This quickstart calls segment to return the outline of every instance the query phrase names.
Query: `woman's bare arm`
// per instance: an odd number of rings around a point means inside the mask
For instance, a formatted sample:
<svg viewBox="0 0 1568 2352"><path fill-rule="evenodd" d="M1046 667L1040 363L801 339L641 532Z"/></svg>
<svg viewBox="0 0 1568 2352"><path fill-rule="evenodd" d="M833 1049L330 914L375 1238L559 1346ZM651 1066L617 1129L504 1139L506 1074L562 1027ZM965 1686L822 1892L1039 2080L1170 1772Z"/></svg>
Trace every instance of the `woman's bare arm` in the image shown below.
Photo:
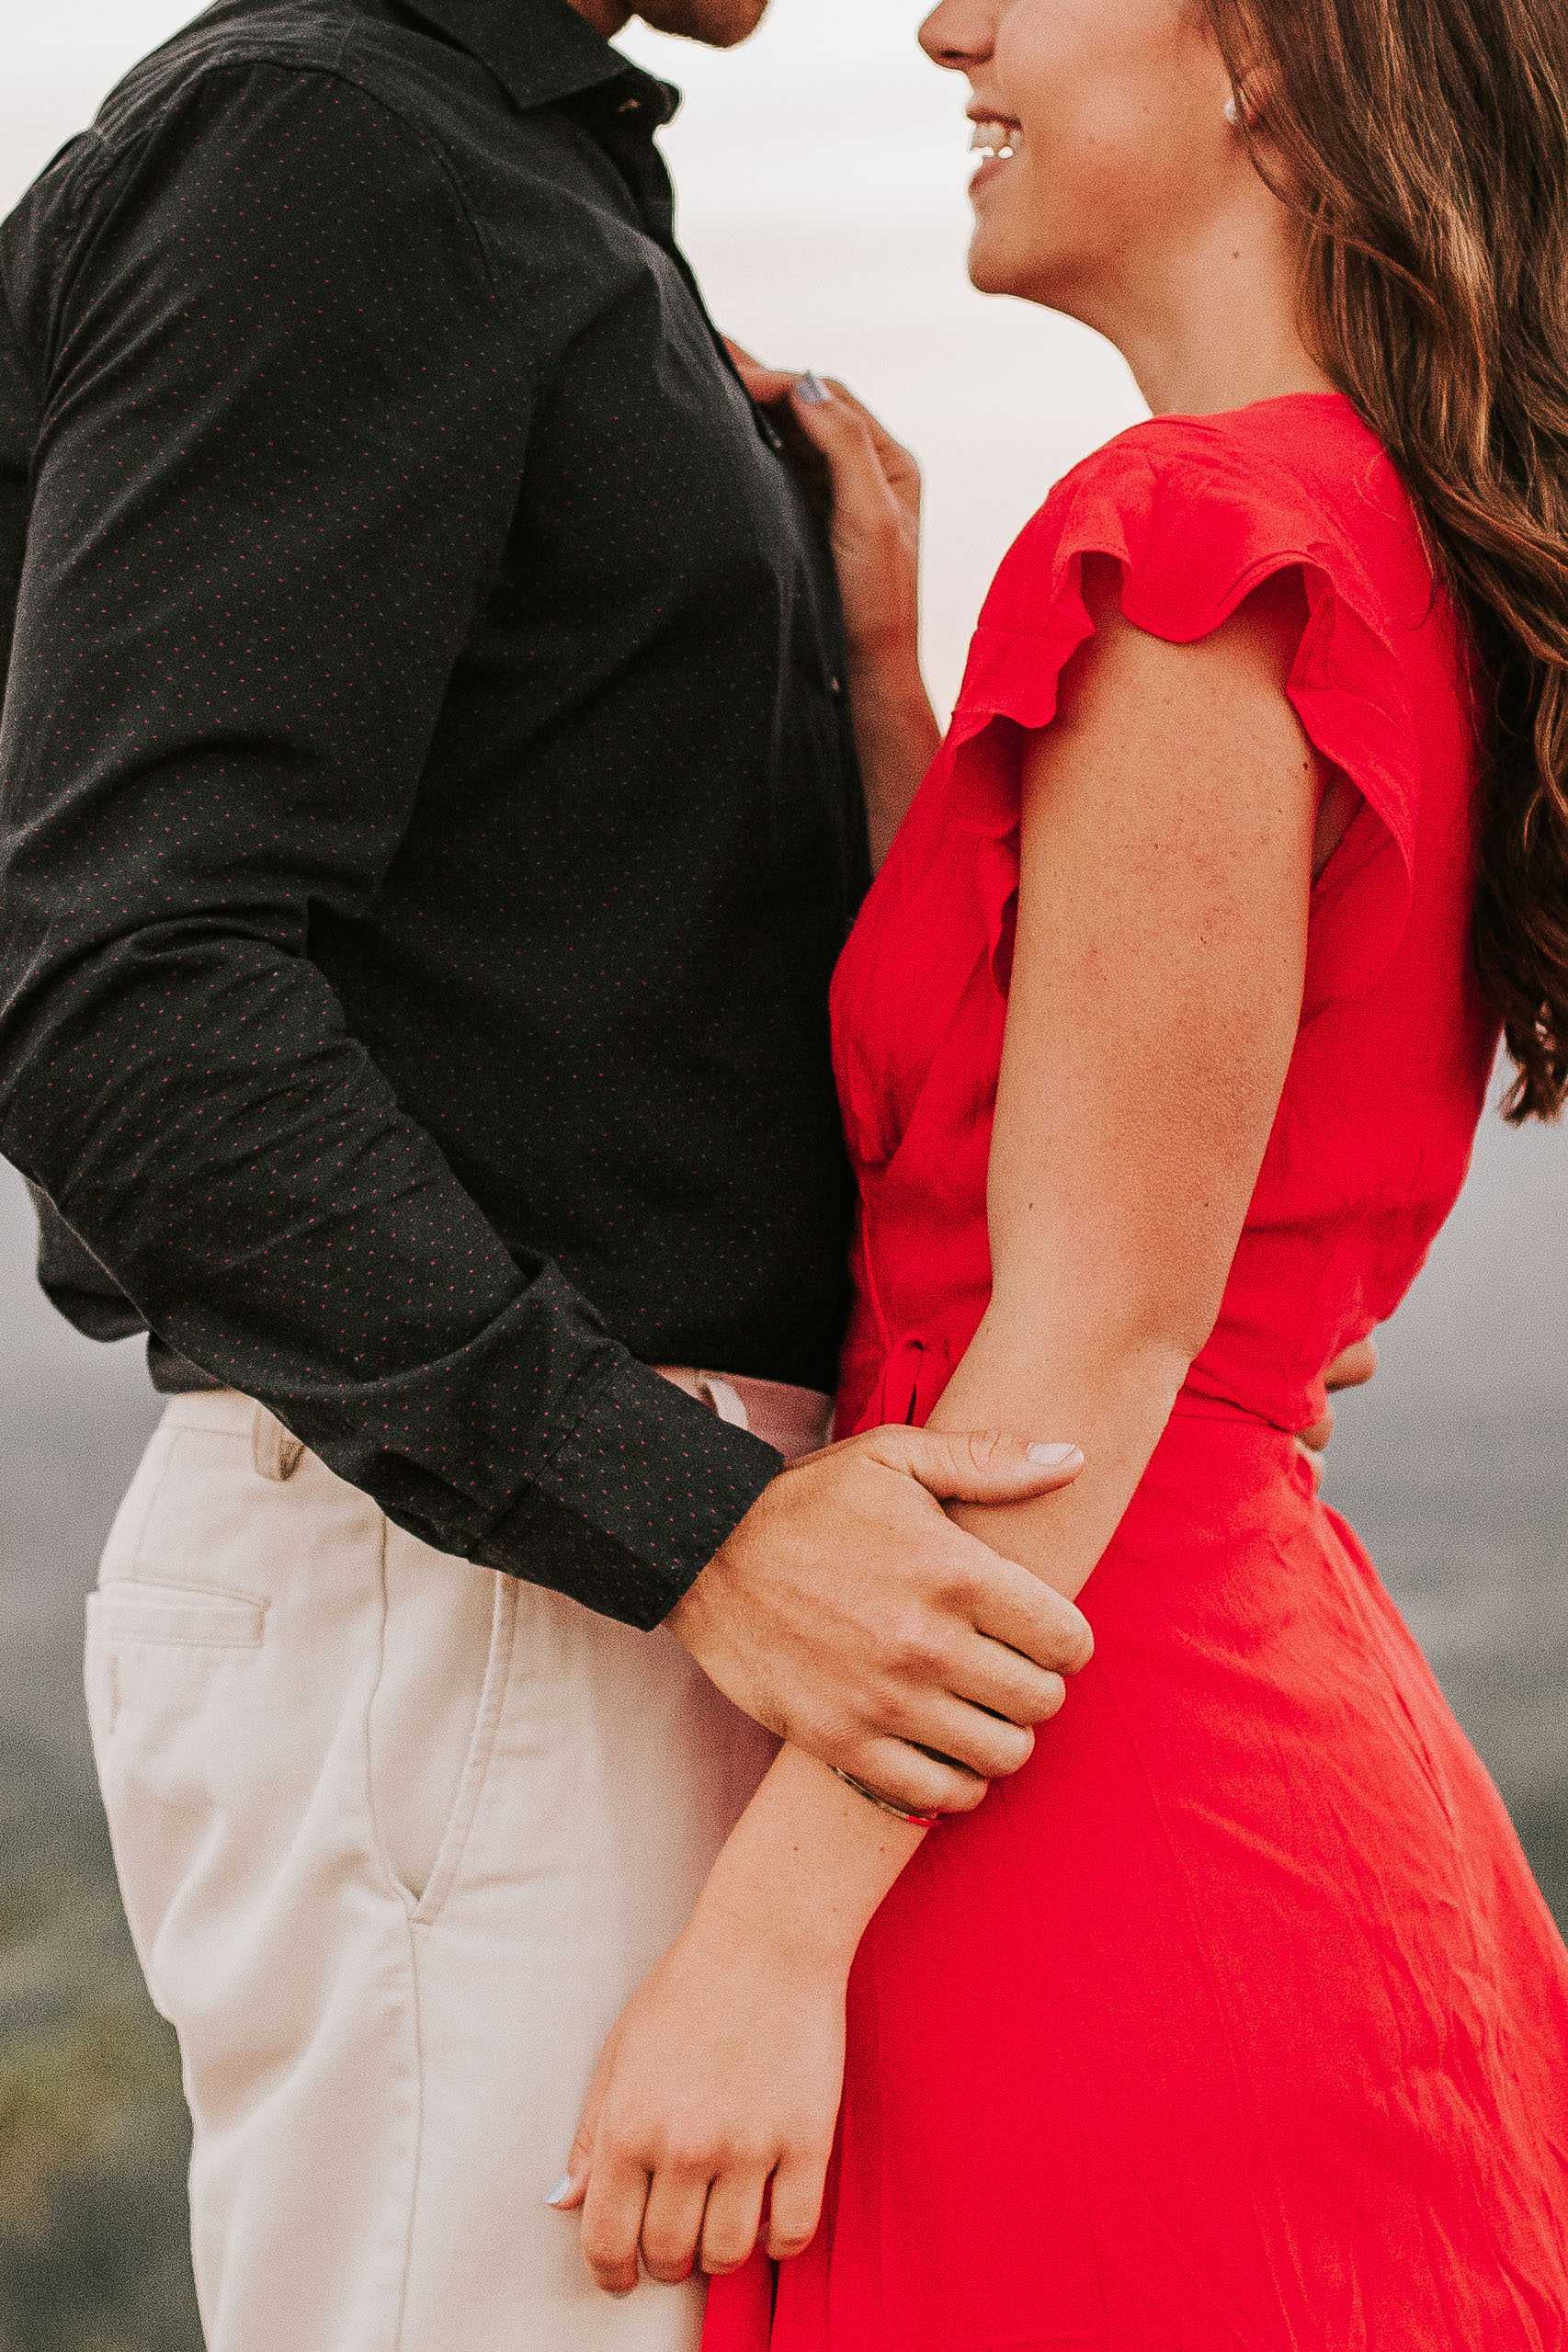
<svg viewBox="0 0 1568 2352"><path fill-rule="evenodd" d="M1000 1414L1063 1414L1087 1457L1080 1481L1046 1508L953 1513L995 1548L1075 1596L1113 1534L1214 1320L1283 1087L1299 1023L1320 791L1316 758L1282 690L1300 618L1299 585L1289 578L1256 595L1225 629L1186 649L1147 636L1122 619L1108 564L1087 584L1098 633L1064 678L1061 711L1025 755L1018 926L991 1164L988 1207L994 1287L988 1312L931 1420L936 1427L986 1425Z"/></svg>
<svg viewBox="0 0 1568 2352"><path fill-rule="evenodd" d="M1312 753L1282 693L1293 590L1265 593L1210 640L1185 649L1148 638L1123 621L1109 576L1090 581L1099 633L1070 668L1059 717L1025 752L1018 927L991 1166L994 1301L934 1419L946 1427L1052 1426L1080 1432L1088 1464L1074 1487L1034 1504L959 1513L983 1540L1070 1594L1082 1586L1114 1533L1215 1314L1285 1079L1300 1011L1318 789ZM771 2178L770 2252L788 2256L814 2233L840 2092L845 1982L863 1928L922 1840L796 1751L785 1750L722 1853L686 1934L637 1996L607 2051L573 2156L571 2204L585 2200L584 2251L611 2292L635 2283L639 2246L656 2278L733 2267L750 2250Z"/></svg>

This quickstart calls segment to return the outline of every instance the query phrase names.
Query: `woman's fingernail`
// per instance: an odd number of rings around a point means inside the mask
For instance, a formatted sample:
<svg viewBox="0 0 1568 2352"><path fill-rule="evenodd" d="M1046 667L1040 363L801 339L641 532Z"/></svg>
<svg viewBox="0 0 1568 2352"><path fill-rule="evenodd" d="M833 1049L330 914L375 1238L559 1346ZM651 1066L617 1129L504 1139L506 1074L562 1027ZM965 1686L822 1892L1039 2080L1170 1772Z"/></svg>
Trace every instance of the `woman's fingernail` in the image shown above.
<svg viewBox="0 0 1568 2352"><path fill-rule="evenodd" d="M1033 1444L1028 1449L1028 1460L1041 1466L1051 1467L1062 1466L1079 1454L1080 1449L1074 1444L1058 1443L1043 1444Z"/></svg>
<svg viewBox="0 0 1568 2352"><path fill-rule="evenodd" d="M548 2206L557 2209L572 2192L574 2186L572 2176L569 2172L563 2175L545 2200Z"/></svg>
<svg viewBox="0 0 1568 2352"><path fill-rule="evenodd" d="M798 379L796 389L798 396L805 404L821 404L828 402L831 396L826 387L814 370L808 370Z"/></svg>

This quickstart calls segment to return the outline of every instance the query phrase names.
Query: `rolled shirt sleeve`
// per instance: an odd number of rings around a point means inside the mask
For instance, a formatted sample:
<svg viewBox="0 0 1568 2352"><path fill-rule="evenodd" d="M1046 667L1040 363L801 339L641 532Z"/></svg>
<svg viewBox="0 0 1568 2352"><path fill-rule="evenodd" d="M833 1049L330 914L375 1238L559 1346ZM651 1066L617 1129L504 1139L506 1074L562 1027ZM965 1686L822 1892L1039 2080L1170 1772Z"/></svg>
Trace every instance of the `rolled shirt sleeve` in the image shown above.
<svg viewBox="0 0 1568 2352"><path fill-rule="evenodd" d="M48 308L17 324L49 346L0 756L0 1141L171 1350L267 1405L328 1464L427 1543L566 1590L603 1612L645 1626L664 1617L778 1467L769 1449L720 1423L633 1360L550 1261L509 1251L425 1130L406 1116L310 954L314 915L351 923L371 902L403 836L452 668L507 537L547 348L525 348L497 300L482 239L437 151L390 108L334 74L253 62L205 75L148 131L78 168L77 221L62 256L0 254L10 285Z"/></svg>

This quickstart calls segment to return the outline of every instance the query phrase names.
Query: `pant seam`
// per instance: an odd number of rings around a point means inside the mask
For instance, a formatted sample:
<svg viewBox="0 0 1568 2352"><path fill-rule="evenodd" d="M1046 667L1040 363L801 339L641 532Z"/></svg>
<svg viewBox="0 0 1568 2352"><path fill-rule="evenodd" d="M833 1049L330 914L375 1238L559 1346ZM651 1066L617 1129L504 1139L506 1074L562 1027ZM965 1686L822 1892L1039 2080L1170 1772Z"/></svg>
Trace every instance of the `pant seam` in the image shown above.
<svg viewBox="0 0 1568 2352"><path fill-rule="evenodd" d="M511 1676L515 1652L517 1591L514 1580L496 1571L493 1600L492 1638L481 1698L456 1799L426 1887L409 1913L413 1926L431 1928L438 1918L455 1883L477 1813L493 1757Z"/></svg>
<svg viewBox="0 0 1568 2352"><path fill-rule="evenodd" d="M411 1917L404 1912L403 1928L409 1976L415 2057L415 2142L410 2179L403 2255L393 2328L392 2352L403 2352L409 2294L415 2229L417 2221L426 2147L426 2095L422 1993L417 1947Z"/></svg>
<svg viewBox="0 0 1568 2352"><path fill-rule="evenodd" d="M372 1731L375 1704L385 1674L389 1607L387 1563L389 1523L383 1513L378 1516L378 1535L375 1574L378 1618L375 1669L364 1710L361 1733L364 1799L370 1846L384 1889L406 1916L411 1907L410 1894L398 1877L386 1843L377 1809Z"/></svg>
<svg viewBox="0 0 1568 2352"><path fill-rule="evenodd" d="M516 1590L513 1580L496 1572L491 1643L480 1708L460 1790L429 1885L418 1905L410 1905L404 1889L403 1930L408 1959L415 2062L415 2139L392 2352L403 2352L426 2147L427 2100L421 1960L421 1931L433 1927L460 1865L494 1750L515 1656Z"/></svg>
<svg viewBox="0 0 1568 2352"><path fill-rule="evenodd" d="M403 2352L420 2181L426 2138L426 2068L420 1982L409 1924L410 1898L396 1875L384 1844L376 1808L371 1732L374 1703L385 1671L389 1604L386 1570L390 1523L383 1513L378 1513L373 1586L378 1612L375 1661L362 1710L359 1741L365 1814L373 1869L380 1873L383 1891L396 1907L407 1986L413 2044L413 2143L407 2169L402 2248L395 2287L389 2352Z"/></svg>

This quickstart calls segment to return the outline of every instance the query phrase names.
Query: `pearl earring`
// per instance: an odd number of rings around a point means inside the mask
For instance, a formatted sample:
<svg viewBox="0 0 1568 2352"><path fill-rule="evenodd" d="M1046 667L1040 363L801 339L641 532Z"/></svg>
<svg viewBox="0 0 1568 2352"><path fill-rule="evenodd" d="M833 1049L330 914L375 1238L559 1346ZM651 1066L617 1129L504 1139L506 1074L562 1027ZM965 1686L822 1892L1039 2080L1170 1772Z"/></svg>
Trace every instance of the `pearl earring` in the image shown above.
<svg viewBox="0 0 1568 2352"><path fill-rule="evenodd" d="M1239 127L1240 116L1236 98L1233 93L1225 99L1222 110L1224 119L1233 128Z"/></svg>

